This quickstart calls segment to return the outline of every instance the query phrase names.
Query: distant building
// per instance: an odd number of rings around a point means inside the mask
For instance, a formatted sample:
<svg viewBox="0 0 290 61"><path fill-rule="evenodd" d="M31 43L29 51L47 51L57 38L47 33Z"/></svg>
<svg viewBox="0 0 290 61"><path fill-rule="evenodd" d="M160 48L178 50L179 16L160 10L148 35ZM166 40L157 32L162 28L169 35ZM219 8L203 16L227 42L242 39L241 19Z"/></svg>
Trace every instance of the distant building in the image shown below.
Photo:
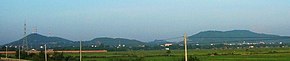
<svg viewBox="0 0 290 61"><path fill-rule="evenodd" d="M249 48L254 48L254 46L249 46Z"/></svg>
<svg viewBox="0 0 290 61"><path fill-rule="evenodd" d="M166 44L163 45L165 46L169 46L174 45L170 43L166 43Z"/></svg>

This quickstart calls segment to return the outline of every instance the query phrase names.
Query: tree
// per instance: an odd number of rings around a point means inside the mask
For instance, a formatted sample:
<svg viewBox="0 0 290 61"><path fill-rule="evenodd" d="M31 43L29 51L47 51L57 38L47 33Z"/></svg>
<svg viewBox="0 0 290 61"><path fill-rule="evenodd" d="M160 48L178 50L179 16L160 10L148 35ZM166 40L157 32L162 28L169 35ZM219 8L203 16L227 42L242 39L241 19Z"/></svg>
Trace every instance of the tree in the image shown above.
<svg viewBox="0 0 290 61"><path fill-rule="evenodd" d="M0 54L0 57L6 57L4 55Z"/></svg>
<svg viewBox="0 0 290 61"><path fill-rule="evenodd" d="M44 60L45 56L44 58L45 53L42 51L32 57L32 60L35 61L46 61Z"/></svg>
<svg viewBox="0 0 290 61"><path fill-rule="evenodd" d="M21 57L19 58L24 59L29 59L29 57L28 53L24 51L20 51L20 55ZM15 56L15 57L19 57L19 50L17 50Z"/></svg>
<svg viewBox="0 0 290 61"><path fill-rule="evenodd" d="M171 50L166 50L167 56L170 56L171 52Z"/></svg>
<svg viewBox="0 0 290 61"><path fill-rule="evenodd" d="M191 55L188 57L188 61L200 61L200 59L194 56ZM185 61L185 59L183 58L179 61Z"/></svg>
<svg viewBox="0 0 290 61"><path fill-rule="evenodd" d="M63 51L62 53L54 52L52 56L51 54L50 60L51 59L54 61L64 61L64 57L65 58L63 54Z"/></svg>

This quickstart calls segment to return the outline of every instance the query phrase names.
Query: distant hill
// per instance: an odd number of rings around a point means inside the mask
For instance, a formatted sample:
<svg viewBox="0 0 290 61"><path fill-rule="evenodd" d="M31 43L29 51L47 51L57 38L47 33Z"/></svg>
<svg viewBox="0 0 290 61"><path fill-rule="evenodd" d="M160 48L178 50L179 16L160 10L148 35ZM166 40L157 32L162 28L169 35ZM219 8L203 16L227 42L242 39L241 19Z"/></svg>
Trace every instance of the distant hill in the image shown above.
<svg viewBox="0 0 290 61"><path fill-rule="evenodd" d="M79 42L77 41L73 41L66 39L58 37L51 37L45 36L35 33L31 34L30 34L16 41L3 45L4 46L14 46L12 47L22 45L24 38L27 38L29 47L31 48L35 48L36 49L40 48L41 45L47 44L48 46L48 48L59 47L70 47L74 46L77 47L79 46ZM123 46L124 45L130 47L128 46L134 47L143 45L146 43L136 40L134 40L122 38L109 38L105 37L103 38L96 38L92 40L88 41L83 41L83 46L89 46L94 45L98 46L102 44L102 45L109 46L118 46L119 44Z"/></svg>
<svg viewBox="0 0 290 61"><path fill-rule="evenodd" d="M234 30L230 31L206 31L198 33L194 35L188 37L188 43L222 43L226 42L228 43L237 42L241 42L245 41L250 42L257 42L261 41L272 42L281 42L290 43L290 37L286 36L273 35L269 34L257 33L247 30ZM38 48L42 45L45 44L49 45L48 48L57 47L70 47L74 46L77 47L79 46L79 42L77 41L73 41L66 39L58 37L51 37L45 36L35 33L31 34L30 34L16 41L3 45L1 46L17 46L22 45L24 38L27 38L29 45L30 48ZM147 43L132 39L118 38L100 37L102 38L95 38L91 40L87 41L83 41L83 46L87 46L85 47L92 46L98 46L115 47L119 46L128 47L138 47L146 45L149 46L153 46L168 43L173 43L163 40L157 40L150 42Z"/></svg>
<svg viewBox="0 0 290 61"><path fill-rule="evenodd" d="M87 45L96 45L101 44L111 46L117 46L121 45L124 46L122 45L129 47L136 47L144 45L145 43L140 41L131 39L119 38L114 38L102 37L100 38L96 38L86 42Z"/></svg>
<svg viewBox="0 0 290 61"><path fill-rule="evenodd" d="M50 46L48 47L61 47L70 46L74 45L74 42L67 39L62 38L58 37L49 37L45 36L35 33L31 34L30 34L24 37L19 40L6 44L4 45L9 46L15 46L22 45L24 39L27 38L28 44L30 48L40 48L40 46L46 44Z"/></svg>
<svg viewBox="0 0 290 61"><path fill-rule="evenodd" d="M189 38L190 42L195 43L217 43L230 42L234 42L251 41L280 41L289 42L289 37L283 36L273 35L267 34L257 33L247 30L233 30L231 31L206 31L198 33L194 35L188 37L188 40Z"/></svg>

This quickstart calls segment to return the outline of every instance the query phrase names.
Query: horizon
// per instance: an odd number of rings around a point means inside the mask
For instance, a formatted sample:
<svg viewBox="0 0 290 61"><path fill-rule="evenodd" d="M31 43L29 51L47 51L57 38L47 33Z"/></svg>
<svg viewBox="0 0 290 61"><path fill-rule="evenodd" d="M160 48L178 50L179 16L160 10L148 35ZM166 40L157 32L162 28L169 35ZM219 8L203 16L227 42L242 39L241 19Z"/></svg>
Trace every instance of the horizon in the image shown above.
<svg viewBox="0 0 290 61"><path fill-rule="evenodd" d="M96 37L110 37L134 39L144 42L152 41L156 39L164 39L183 35L185 33L192 35L202 31L215 30L221 31L236 30L249 30L254 32L284 36L290 36L290 27L289 23L290 15L290 5L288 0L279 1L265 0L217 0L199 0L193 1L189 0L179 1L174 0L138 1L131 0L113 1L108 0L104 1L89 1L67 0L60 1L56 0L45 1L31 0L11 1L13 0L4 0L0 2L0 29L1 27L0 36L0 45L15 41L23 37L24 27L25 21L27 25L27 35L36 31L32 29L37 29L37 33L50 36L60 36L63 38L71 40L89 40Z"/></svg>

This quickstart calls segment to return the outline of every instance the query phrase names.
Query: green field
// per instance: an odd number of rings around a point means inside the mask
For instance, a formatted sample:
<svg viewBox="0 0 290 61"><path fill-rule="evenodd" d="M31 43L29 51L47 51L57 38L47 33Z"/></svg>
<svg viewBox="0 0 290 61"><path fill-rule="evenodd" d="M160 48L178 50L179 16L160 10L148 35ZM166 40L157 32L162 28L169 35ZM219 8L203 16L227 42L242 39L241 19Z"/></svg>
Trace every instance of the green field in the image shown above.
<svg viewBox="0 0 290 61"><path fill-rule="evenodd" d="M198 58L201 61L290 61L290 48L258 48L254 49L218 49L214 50L210 49L190 50L188 52L189 56L193 56ZM183 55L184 51L182 50L172 50L169 56L168 55L165 50L139 50L137 51L129 51L115 52L99 53L83 53L83 60L86 61L126 61L130 60L135 61L133 60L142 61L180 61L183 59ZM80 55L78 54L64 54L67 56L74 56L76 57Z"/></svg>

